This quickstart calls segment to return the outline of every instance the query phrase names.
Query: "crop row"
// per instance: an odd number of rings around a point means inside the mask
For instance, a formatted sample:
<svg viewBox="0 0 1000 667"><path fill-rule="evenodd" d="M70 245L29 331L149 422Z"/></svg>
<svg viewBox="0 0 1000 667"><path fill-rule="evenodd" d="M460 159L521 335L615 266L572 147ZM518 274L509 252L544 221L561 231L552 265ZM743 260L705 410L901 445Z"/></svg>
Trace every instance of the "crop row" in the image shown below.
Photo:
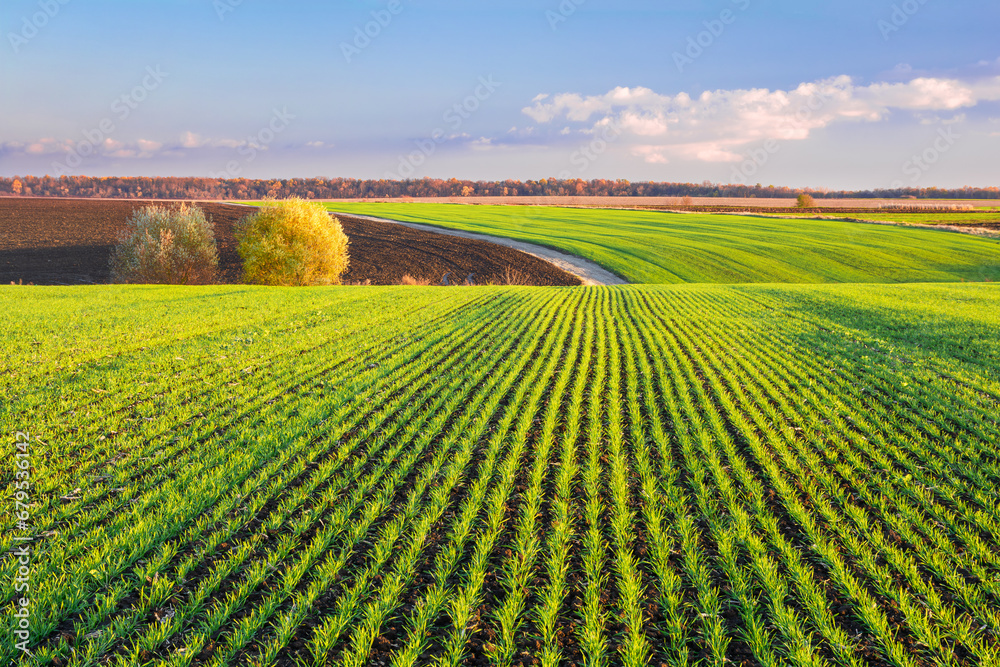
<svg viewBox="0 0 1000 667"><path fill-rule="evenodd" d="M231 349L233 323L123 353L115 364L120 390L104 395L87 391L106 369L100 363L23 395L37 429L45 433L34 475L31 658L17 655L13 642L0 644L0 658L35 665L464 665L754 665L1000 665L1000 446L995 367L889 338L901 329L874 330L868 318L809 306L832 296L775 289L623 288L458 290L393 317L365 314L268 325L271 335L252 351ZM2 562L3 633L13 629L15 560ZM960 335L969 347L981 344L983 325L969 316ZM13 524L7 523L4 548L12 549ZM218 357L243 354L233 366Z"/></svg>

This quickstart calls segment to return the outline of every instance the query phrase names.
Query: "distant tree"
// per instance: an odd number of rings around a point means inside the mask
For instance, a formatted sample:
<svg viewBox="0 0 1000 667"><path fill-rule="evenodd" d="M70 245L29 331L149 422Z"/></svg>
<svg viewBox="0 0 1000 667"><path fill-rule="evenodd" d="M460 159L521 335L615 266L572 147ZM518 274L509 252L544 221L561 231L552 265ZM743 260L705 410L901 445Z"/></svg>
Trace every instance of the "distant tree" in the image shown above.
<svg viewBox="0 0 1000 667"><path fill-rule="evenodd" d="M815 207L815 202L814 198L810 195L805 193L800 193L798 196L796 207L801 208L811 208Z"/></svg>
<svg viewBox="0 0 1000 667"><path fill-rule="evenodd" d="M451 179L368 180L337 178L251 180L247 179L217 179L188 177L138 178L70 176L63 175L58 178L32 176L0 178L0 192L24 196L53 196L95 198L121 197L128 198L224 200L259 200L265 198L303 197L309 199L383 198L390 197L521 196L553 195L576 196L638 196L661 197L794 198L801 192L792 188L761 185L663 182L630 182L626 180L543 179L536 181L505 180L492 182ZM966 186L961 188L898 188L887 190L838 191L809 190L811 197L840 198L992 199L1000 199L1000 188L995 186L976 188Z"/></svg>

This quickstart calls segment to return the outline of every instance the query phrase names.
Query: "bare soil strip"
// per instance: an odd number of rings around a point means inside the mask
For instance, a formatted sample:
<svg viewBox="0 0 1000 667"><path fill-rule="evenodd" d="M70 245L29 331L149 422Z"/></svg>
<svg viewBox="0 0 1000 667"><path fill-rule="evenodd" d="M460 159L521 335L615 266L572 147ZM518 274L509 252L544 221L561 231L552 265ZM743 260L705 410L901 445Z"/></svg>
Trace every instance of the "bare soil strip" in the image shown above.
<svg viewBox="0 0 1000 667"><path fill-rule="evenodd" d="M337 219L352 217L366 221L398 225L419 231L485 242L514 249L552 264L561 270L578 277L584 285L621 285L628 284L626 281L595 263L582 258L545 247L505 238L456 230L446 229L428 225L397 221L369 216L347 216L335 212Z"/></svg>

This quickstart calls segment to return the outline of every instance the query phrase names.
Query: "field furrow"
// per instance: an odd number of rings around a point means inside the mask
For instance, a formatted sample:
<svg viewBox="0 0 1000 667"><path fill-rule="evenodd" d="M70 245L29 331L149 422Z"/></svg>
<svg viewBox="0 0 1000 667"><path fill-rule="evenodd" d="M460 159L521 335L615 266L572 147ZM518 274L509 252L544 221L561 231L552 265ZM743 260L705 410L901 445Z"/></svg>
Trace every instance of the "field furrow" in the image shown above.
<svg viewBox="0 0 1000 667"><path fill-rule="evenodd" d="M32 434L17 456L0 458L0 473L12 511L0 518L0 548L30 547L29 657L11 642L0 644L0 660L34 667L255 665L280 667L461 665L634 667L659 666L970 667L1000 663L1000 400L1000 357L992 351L1000 324L1000 292L986 285L882 287L681 286L553 289L487 288L281 292L214 287L209 300L171 302L170 291L110 290L122 312L91 318L104 291L82 288L65 327L10 334L3 348L18 377L7 380L0 425L14 448L18 432ZM17 630L20 560L0 560L0 633ZM6 309L59 308L58 298L29 305L0 289ZM175 327L138 346L127 331L154 331L166 317ZM929 324L916 311L917 299L938 318Z"/></svg>

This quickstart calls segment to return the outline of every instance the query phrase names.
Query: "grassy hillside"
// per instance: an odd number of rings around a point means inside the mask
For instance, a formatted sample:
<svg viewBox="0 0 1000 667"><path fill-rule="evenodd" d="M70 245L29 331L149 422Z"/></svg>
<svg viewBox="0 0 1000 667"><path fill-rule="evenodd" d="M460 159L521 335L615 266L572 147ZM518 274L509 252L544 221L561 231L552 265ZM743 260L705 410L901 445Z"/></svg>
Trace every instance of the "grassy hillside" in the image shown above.
<svg viewBox="0 0 1000 667"><path fill-rule="evenodd" d="M1000 281L1000 240L977 238L952 233L832 221L772 219L753 217L535 207L449 205L445 204L374 204L330 203L329 209L434 225L506 237L561 249L591 260L635 283L816 283L839 282L862 283Z"/></svg>
<svg viewBox="0 0 1000 667"><path fill-rule="evenodd" d="M824 210L821 215L831 217L842 216L846 218L878 221L924 224L933 225L946 224L973 226L980 224L990 224L995 225L1000 222L1000 209L996 208L972 211L946 212L937 212L933 211L916 213L874 209L862 213L856 212L840 213L835 209L831 208ZM804 217L817 216L815 212L801 213L792 211L781 215L800 216Z"/></svg>
<svg viewBox="0 0 1000 667"><path fill-rule="evenodd" d="M973 667L998 663L1000 516L1000 364L994 335L1000 327L1000 285L742 286L683 285L612 288L0 288L1 429L12 453L0 460L0 484L30 483L17 499L27 510L0 515L0 549L9 553L31 536L30 658L10 641L0 643L0 663L145 665L508 664L528 654L547 664L739 664L839 664ZM17 557L0 560L0 632L13 638ZM32 438L16 450L17 431Z"/></svg>

